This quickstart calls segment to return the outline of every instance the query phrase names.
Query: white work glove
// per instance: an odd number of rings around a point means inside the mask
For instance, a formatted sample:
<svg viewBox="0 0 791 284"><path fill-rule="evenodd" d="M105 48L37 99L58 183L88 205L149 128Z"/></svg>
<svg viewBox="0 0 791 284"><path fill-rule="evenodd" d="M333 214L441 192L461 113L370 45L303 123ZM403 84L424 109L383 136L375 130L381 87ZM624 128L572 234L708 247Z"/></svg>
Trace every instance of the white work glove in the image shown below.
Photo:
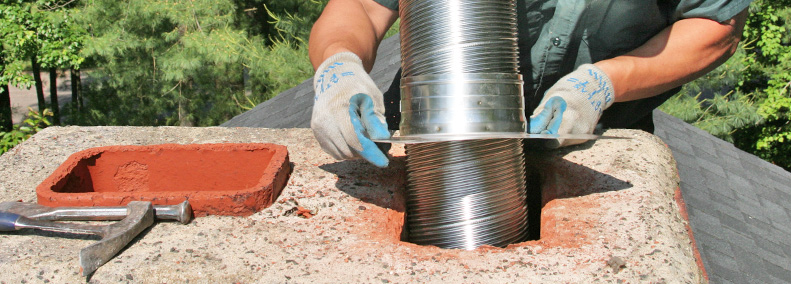
<svg viewBox="0 0 791 284"><path fill-rule="evenodd" d="M529 132L535 134L591 134L595 128L604 110L611 106L614 101L613 88L612 83L607 75L600 69L592 64L585 64L557 81L550 89L545 92L543 99L530 118L530 127ZM565 139L558 139L549 141L547 147L555 148L583 143L587 140Z"/></svg>
<svg viewBox="0 0 791 284"><path fill-rule="evenodd" d="M382 93L364 69L361 61L358 56L350 52L342 52L334 55L326 59L319 67L314 77L315 102L312 114L311 125L314 135L324 151L337 159L350 159L362 157L371 163L379 167L386 167L388 163L388 158L371 139L386 139L390 137L384 115L384 105Z"/></svg>

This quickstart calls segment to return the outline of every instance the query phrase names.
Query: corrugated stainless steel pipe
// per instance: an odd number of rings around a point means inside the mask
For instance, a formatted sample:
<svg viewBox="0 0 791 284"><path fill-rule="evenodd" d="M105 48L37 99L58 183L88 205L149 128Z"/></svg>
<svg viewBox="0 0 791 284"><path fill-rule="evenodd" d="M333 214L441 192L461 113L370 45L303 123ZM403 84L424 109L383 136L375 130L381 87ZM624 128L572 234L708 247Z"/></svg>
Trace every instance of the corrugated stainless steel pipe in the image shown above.
<svg viewBox="0 0 791 284"><path fill-rule="evenodd" d="M488 134L526 131L521 77L518 73L518 59L515 0L453 0L439 1L417 0L400 0L402 73L401 86L401 106L402 118L400 130L402 136ZM482 245L503 246L524 240L527 233L527 219L525 169L521 139L485 139L413 144L407 145L407 223L410 242L447 248L473 249Z"/></svg>

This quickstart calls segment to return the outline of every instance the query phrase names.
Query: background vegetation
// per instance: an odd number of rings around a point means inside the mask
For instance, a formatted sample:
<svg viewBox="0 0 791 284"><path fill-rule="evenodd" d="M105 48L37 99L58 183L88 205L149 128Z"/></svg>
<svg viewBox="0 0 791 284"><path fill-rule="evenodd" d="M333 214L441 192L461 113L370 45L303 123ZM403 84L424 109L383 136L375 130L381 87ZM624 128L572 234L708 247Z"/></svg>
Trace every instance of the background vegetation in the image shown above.
<svg viewBox="0 0 791 284"><path fill-rule="evenodd" d="M307 40L311 26L328 0L134 0L122 1L100 0L0 0L0 134L18 132L11 124L7 85L37 86L39 103L38 117L47 118L46 107L52 109L52 124L64 123L78 125L163 125L204 126L217 125L310 77L313 72L307 57ZM713 72L685 86L682 92L666 103L661 109L786 169L791 169L791 98L788 91L791 78L791 0L756 0L751 6L742 44L734 57ZM57 69L72 71L72 101L61 113L56 104L48 105L40 88L42 79L23 71L49 70L52 78ZM37 119L35 129L48 120ZM29 132L24 135L8 135L2 137L25 137ZM80 83L80 74L89 81Z"/></svg>
<svg viewBox="0 0 791 284"><path fill-rule="evenodd" d="M750 5L750 13L743 36L742 43L734 56L724 64L700 79L686 85L679 94L664 104L660 109L727 141L732 142L737 147L791 171L791 98L789 87L791 83L791 0L757 0Z"/></svg>
<svg viewBox="0 0 791 284"><path fill-rule="evenodd" d="M36 67L47 69L70 69L87 77L88 83L80 84L79 77L72 78L72 84L84 89L74 91L73 101L64 111L66 123L81 125L166 125L199 126L218 125L257 103L263 101L311 76L312 69L307 59L307 40L311 26L328 0L196 0L189 1L151 0L111 1L107 0L59 0L49 1L1 0L0 5L0 37L2 41L0 56L0 85L7 89L8 84L24 87L41 85L41 80L22 71L32 70L33 75L38 74ZM55 104L48 105L42 92L39 101L40 111L49 106L53 111L53 124L59 124L60 116ZM3 112L0 121L7 132L10 128L10 116ZM0 110L7 110L7 104L1 100Z"/></svg>

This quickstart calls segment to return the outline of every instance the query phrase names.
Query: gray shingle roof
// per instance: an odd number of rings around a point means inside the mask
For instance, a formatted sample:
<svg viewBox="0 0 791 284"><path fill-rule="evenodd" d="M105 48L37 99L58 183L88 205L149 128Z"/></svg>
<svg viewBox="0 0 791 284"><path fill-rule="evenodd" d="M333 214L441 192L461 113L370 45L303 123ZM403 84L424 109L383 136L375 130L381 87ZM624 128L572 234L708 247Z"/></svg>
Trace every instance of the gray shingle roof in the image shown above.
<svg viewBox="0 0 791 284"><path fill-rule="evenodd" d="M676 159L681 180L681 190L686 204L693 233L711 283L791 283L791 196L791 173L769 163L676 118L657 110L654 114L655 134L664 140L672 150ZM313 101L312 80L307 80L301 84L222 124L228 127L302 128L309 127ZM392 79L396 76L400 63L398 35L383 41L378 51L377 62L370 74L381 90L390 90L385 93L385 101L395 99L387 95L397 94L397 86L391 86Z"/></svg>
<svg viewBox="0 0 791 284"><path fill-rule="evenodd" d="M681 191L687 206L691 227L709 277L712 283L791 283L791 195L791 174L777 166L767 162L676 118L657 110L653 113L656 129L655 134L664 140L672 151L677 162L681 183Z"/></svg>

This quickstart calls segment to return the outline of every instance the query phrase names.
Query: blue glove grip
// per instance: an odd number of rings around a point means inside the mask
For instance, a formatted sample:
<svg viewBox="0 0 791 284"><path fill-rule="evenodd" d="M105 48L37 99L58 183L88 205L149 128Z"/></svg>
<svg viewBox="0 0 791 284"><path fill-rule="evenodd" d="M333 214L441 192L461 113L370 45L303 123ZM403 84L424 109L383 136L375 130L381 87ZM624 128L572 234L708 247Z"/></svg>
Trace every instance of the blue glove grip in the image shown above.
<svg viewBox="0 0 791 284"><path fill-rule="evenodd" d="M7 232L11 231L15 231L17 230L15 225L17 220L21 217L20 215L12 213L0 211L0 231Z"/></svg>
<svg viewBox="0 0 791 284"><path fill-rule="evenodd" d="M529 133L538 134L558 134L559 128L562 122L563 116L567 106L565 100L560 97L551 97L544 103L544 108L540 113L530 120L530 126Z"/></svg>
<svg viewBox="0 0 791 284"><path fill-rule="evenodd" d="M370 96L360 93L353 96L350 101L349 113L353 127L358 139L362 146L362 150L358 153L366 160L378 167L386 167L389 163L387 157L369 137L376 139L386 139L390 137L386 124L382 123L376 115L373 102Z"/></svg>

